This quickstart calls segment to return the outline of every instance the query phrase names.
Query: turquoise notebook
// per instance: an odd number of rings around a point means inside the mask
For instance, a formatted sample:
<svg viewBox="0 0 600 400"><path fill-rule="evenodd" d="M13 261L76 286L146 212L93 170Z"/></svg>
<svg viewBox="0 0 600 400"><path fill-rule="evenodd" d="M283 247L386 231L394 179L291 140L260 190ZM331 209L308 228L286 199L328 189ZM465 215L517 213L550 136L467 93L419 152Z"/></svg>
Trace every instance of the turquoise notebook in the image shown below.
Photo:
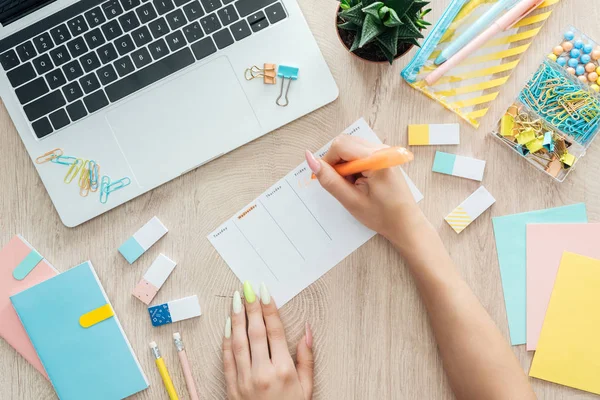
<svg viewBox="0 0 600 400"><path fill-rule="evenodd" d="M25 328L54 387L60 400L109 400L125 398L147 388L148 382L117 318L90 261L88 261L44 282L11 297L11 301Z"/></svg>

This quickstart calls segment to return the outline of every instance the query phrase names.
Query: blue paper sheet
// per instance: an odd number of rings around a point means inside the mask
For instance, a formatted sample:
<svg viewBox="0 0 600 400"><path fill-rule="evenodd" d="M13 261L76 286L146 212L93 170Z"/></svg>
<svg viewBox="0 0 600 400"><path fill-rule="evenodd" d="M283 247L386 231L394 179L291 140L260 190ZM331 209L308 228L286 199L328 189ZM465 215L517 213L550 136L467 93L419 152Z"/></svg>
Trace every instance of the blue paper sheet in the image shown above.
<svg viewBox="0 0 600 400"><path fill-rule="evenodd" d="M115 315L85 329L79 324L81 316L104 305L109 302L90 262L86 262L59 275L11 297L11 301L21 320L60 399L65 400L113 400L125 398L147 388L148 382Z"/></svg>
<svg viewBox="0 0 600 400"><path fill-rule="evenodd" d="M581 203L573 205L506 216L493 218L493 224L507 315L511 341L512 345L526 344L526 225L533 223L587 223L587 216L585 204Z"/></svg>

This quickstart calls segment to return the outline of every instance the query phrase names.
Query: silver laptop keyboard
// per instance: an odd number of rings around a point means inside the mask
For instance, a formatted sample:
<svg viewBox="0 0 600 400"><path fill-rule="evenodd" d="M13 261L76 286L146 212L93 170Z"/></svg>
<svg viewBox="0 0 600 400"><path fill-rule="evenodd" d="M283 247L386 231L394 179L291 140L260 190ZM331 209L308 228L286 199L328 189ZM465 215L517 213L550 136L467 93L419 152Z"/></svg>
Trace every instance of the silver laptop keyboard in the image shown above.
<svg viewBox="0 0 600 400"><path fill-rule="evenodd" d="M288 17L282 5L276 0L112 0L108 1L82 0L0 41L0 62L37 137L41 138L128 96L214 53L248 37Z"/></svg>

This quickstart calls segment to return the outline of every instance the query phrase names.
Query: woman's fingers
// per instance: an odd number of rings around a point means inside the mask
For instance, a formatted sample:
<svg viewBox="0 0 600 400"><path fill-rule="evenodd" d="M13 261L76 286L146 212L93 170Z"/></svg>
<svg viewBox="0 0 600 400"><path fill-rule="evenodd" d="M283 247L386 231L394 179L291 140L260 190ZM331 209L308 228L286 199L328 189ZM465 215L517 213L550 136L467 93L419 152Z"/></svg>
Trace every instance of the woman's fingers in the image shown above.
<svg viewBox="0 0 600 400"><path fill-rule="evenodd" d="M269 345L271 352L271 359L274 365L285 365L292 362L285 335L285 331L274 300L271 296L264 296L261 292L261 305L266 328Z"/></svg>
<svg viewBox="0 0 600 400"><path fill-rule="evenodd" d="M250 283L247 280L244 284L244 295L246 302L246 309L248 320L248 333L252 362L252 367L255 369L270 363L269 351L265 324L260 303L257 298ZM264 285L265 284L261 284L261 292Z"/></svg>
<svg viewBox="0 0 600 400"><path fill-rule="evenodd" d="M373 143L361 138L342 134L335 138L327 153L323 156L322 160L331 165L334 165L342 161L350 161L368 157L374 152L387 146L380 144Z"/></svg>
<svg viewBox="0 0 600 400"><path fill-rule="evenodd" d="M232 338L231 340L232 331L231 318L227 316L225 327L222 347L223 353L224 377L225 375L227 393L229 399L237 399L237 373L235 360L232 349Z"/></svg>
<svg viewBox="0 0 600 400"><path fill-rule="evenodd" d="M239 291L235 291L233 298L233 306L232 304L233 313L231 317L232 325L232 351L234 356L239 380L244 381L249 381L251 377L251 364L250 353L246 328L246 316Z"/></svg>
<svg viewBox="0 0 600 400"><path fill-rule="evenodd" d="M312 331L308 322L306 322L305 329L305 334L297 345L297 370L300 383L303 389L304 396L306 400L312 399L312 395L314 380L314 358L312 349L313 341Z"/></svg>

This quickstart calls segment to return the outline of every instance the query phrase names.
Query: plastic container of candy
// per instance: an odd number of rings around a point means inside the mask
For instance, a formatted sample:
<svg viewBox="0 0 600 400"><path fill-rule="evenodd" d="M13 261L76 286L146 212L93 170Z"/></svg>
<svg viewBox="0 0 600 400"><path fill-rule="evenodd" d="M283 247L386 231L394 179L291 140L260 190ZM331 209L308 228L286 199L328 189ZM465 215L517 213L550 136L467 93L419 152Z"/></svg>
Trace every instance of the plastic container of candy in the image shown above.
<svg viewBox="0 0 600 400"><path fill-rule="evenodd" d="M560 182L564 181L568 175L575 167L578 160L583 157L600 129L600 95L587 83L573 75L554 60L545 59L540 66L499 120L497 126L492 132L493 136L512 149L531 164Z"/></svg>
<svg viewBox="0 0 600 400"><path fill-rule="evenodd" d="M569 27L557 42L556 46L552 50L548 55L548 58L563 68L570 74L576 77L582 82L587 84L596 92L600 92L600 45L577 29L573 27Z"/></svg>

